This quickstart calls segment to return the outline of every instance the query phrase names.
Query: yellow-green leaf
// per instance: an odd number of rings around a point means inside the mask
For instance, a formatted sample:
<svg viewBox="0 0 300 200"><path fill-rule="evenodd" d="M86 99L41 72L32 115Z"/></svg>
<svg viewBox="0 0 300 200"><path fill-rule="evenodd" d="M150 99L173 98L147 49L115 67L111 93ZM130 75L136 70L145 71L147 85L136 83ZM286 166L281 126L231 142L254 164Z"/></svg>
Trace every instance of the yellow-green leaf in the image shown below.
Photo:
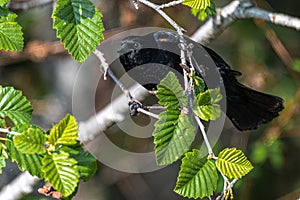
<svg viewBox="0 0 300 200"><path fill-rule="evenodd" d="M57 153L49 154L45 155L42 161L43 167L42 165L42 170L44 173L45 180L51 184L55 190L61 192L64 197L67 197L72 194L75 190L78 184L79 175L78 170L76 165L77 163L75 159L71 158L70 158L69 154L64 152L59 152L61 153Z"/></svg>
<svg viewBox="0 0 300 200"><path fill-rule="evenodd" d="M192 8L199 9L204 9L210 6L211 2L210 4L210 0L184 0L182 4L186 5Z"/></svg>
<svg viewBox="0 0 300 200"><path fill-rule="evenodd" d="M50 130L49 142L50 144L55 146L59 144L66 145L73 145L77 144L78 132L78 124L74 116L67 114L65 118L63 119L56 125Z"/></svg>
<svg viewBox="0 0 300 200"><path fill-rule="evenodd" d="M218 104L222 98L219 87L218 89L209 89L202 93L199 93L193 103L193 110L197 116L204 120L208 121L209 120L216 120L219 116L220 118L221 109L219 104Z"/></svg>
<svg viewBox="0 0 300 200"><path fill-rule="evenodd" d="M242 151L235 148L227 148L220 152L216 161L216 164L219 170L226 176L230 178L240 178L244 176L250 172L253 168L252 164L249 161Z"/></svg>
<svg viewBox="0 0 300 200"><path fill-rule="evenodd" d="M21 134L14 137L14 144L18 151L25 154L42 154L46 152L45 143L46 145L46 137L43 131L39 128L30 128L25 131L21 133Z"/></svg>

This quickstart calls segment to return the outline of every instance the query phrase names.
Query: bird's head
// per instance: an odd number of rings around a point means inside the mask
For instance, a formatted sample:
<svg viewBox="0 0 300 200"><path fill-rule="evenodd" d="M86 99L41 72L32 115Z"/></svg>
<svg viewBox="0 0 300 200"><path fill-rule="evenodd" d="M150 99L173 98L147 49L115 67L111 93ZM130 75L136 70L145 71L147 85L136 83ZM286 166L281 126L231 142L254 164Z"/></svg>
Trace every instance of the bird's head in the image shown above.
<svg viewBox="0 0 300 200"><path fill-rule="evenodd" d="M117 52L120 54L125 54L130 52L134 52L136 53L143 48L143 39L141 37L137 36L131 36L124 38L121 42L121 46L118 50Z"/></svg>

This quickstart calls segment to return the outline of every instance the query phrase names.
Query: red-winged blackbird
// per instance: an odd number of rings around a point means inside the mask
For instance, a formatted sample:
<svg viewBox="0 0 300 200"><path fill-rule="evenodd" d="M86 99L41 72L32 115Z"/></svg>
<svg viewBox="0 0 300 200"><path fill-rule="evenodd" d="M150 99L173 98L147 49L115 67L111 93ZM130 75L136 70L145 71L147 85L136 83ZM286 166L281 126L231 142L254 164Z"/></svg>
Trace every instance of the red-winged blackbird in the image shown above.
<svg viewBox="0 0 300 200"><path fill-rule="evenodd" d="M283 108L283 100L279 97L259 92L251 89L238 82L236 77L241 75L240 72L232 70L228 64L216 53L212 50L186 37L185 36L188 52L191 56L187 56L188 64L189 67L191 62L196 71L196 75L202 77L205 81L207 88L222 87L224 84L226 95L226 99L227 107L226 114L238 130L248 130L255 129L261 124L269 121L276 117ZM121 41L121 47L118 51L120 55L120 60L124 68L129 74L133 78L149 90L153 89L160 80L172 69L174 69L182 74L183 70L180 57L180 38L176 33L164 31L159 31L143 36L132 36L125 38Z"/></svg>

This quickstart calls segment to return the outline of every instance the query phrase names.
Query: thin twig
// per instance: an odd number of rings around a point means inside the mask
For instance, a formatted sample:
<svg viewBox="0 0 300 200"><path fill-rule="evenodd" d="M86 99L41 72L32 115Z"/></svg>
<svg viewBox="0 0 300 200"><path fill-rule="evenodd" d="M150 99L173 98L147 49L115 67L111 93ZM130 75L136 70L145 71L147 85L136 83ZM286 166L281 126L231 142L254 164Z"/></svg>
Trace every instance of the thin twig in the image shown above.
<svg viewBox="0 0 300 200"><path fill-rule="evenodd" d="M205 128L203 124L197 116L195 116L196 121L199 127L203 137L205 143L208 150L208 153L214 157L216 156L214 154L212 148L208 140L207 135L205 131Z"/></svg>
<svg viewBox="0 0 300 200"><path fill-rule="evenodd" d="M184 1L182 0L178 0L176 1L172 1L168 3L164 4L158 6L157 9L162 9L172 7L182 3Z"/></svg>
<svg viewBox="0 0 300 200"><path fill-rule="evenodd" d="M151 110L166 110L166 107L164 106L146 106L145 105L146 109Z"/></svg>
<svg viewBox="0 0 300 200"><path fill-rule="evenodd" d="M138 108L137 111L139 112L147 115L154 118L159 119L158 115L150 112L141 108Z"/></svg>
<svg viewBox="0 0 300 200"><path fill-rule="evenodd" d="M21 133L13 131L9 130L11 129L0 128L0 132L4 133L8 133L16 136L16 135L20 135Z"/></svg>
<svg viewBox="0 0 300 200"><path fill-rule="evenodd" d="M108 63L107 63L103 53L97 49L93 52L95 54L100 61L101 62L101 66L104 70L104 80L107 80L107 71L109 68L109 67Z"/></svg>
<svg viewBox="0 0 300 200"><path fill-rule="evenodd" d="M106 76L105 74L108 73L109 75L112 79L118 86L120 88L127 98L128 101L132 101L133 100L132 96L125 86L123 84L115 75L110 69L107 62L106 61L104 57L102 52L96 49L93 53L98 58L101 63L100 67L103 67L104 69L104 80Z"/></svg>
<svg viewBox="0 0 300 200"><path fill-rule="evenodd" d="M163 11L158 7L161 5L158 5L148 1L149 0L138 0L138 2L142 3L147 6L153 9L157 12L176 29L176 30L185 31L182 27L181 27L171 18Z"/></svg>

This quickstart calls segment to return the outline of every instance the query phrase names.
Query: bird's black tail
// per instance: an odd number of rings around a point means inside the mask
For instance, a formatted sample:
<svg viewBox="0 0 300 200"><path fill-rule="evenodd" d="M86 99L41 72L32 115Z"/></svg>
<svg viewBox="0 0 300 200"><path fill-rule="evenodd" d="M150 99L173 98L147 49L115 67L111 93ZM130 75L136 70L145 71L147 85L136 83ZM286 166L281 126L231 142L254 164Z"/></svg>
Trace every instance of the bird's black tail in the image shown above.
<svg viewBox="0 0 300 200"><path fill-rule="evenodd" d="M279 113L283 108L283 100L279 97L267 94L262 93L251 89L237 82L235 82L226 86L227 104L227 115L234 125L240 130L247 130L256 129L260 124L268 122L279 115Z"/></svg>

